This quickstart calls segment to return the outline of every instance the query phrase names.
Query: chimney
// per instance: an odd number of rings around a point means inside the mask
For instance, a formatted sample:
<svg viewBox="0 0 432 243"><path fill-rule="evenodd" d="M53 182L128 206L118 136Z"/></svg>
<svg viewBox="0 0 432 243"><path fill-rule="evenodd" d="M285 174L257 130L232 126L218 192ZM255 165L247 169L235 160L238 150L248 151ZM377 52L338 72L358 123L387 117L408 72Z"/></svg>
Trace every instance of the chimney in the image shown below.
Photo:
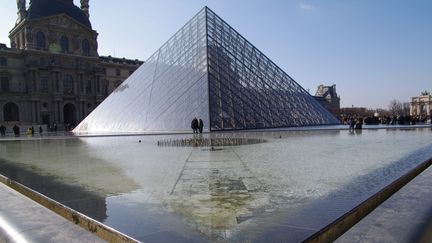
<svg viewBox="0 0 432 243"><path fill-rule="evenodd" d="M89 18L89 0L83 0L79 1L81 2L81 9L88 18Z"/></svg>

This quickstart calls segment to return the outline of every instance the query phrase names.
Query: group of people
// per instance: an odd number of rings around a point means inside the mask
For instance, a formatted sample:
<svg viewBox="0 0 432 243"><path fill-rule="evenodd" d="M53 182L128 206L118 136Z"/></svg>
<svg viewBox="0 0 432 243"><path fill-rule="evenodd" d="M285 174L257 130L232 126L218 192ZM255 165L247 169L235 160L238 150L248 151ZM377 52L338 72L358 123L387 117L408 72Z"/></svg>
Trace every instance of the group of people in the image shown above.
<svg viewBox="0 0 432 243"><path fill-rule="evenodd" d="M352 130L356 129L357 130L361 130L362 128L363 122L363 118L359 118L355 119L353 118L349 118L348 123L349 125L349 129Z"/></svg>
<svg viewBox="0 0 432 243"><path fill-rule="evenodd" d="M12 128L13 132L16 137L20 136L20 128L16 123ZM6 132L7 128L4 125L0 125L0 134L2 137L6 136ZM32 136L34 135L35 130L33 126L27 129L27 135ZM42 135L43 130L42 126L39 126L39 134Z"/></svg>
<svg viewBox="0 0 432 243"><path fill-rule="evenodd" d="M196 133L202 133L203 131L204 124L201 118L199 119L197 119L196 117L192 120L191 125L191 127L193 131L194 135Z"/></svg>

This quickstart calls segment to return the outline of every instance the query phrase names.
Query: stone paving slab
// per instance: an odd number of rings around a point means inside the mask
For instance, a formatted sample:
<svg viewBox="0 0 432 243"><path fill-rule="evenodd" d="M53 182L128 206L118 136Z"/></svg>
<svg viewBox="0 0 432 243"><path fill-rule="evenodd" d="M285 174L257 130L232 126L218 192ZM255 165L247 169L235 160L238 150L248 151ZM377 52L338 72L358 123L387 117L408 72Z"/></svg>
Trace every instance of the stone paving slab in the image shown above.
<svg viewBox="0 0 432 243"><path fill-rule="evenodd" d="M400 243L409 242L432 242L432 235L427 231L432 229L430 225L432 222L432 167L429 167L386 201L343 235L335 242L341 243L350 242L378 242L382 243L391 242L396 242Z"/></svg>
<svg viewBox="0 0 432 243"><path fill-rule="evenodd" d="M46 243L55 242L105 242L105 241L42 206L5 185L0 182L0 196L2 199L0 205L0 242L42 242Z"/></svg>

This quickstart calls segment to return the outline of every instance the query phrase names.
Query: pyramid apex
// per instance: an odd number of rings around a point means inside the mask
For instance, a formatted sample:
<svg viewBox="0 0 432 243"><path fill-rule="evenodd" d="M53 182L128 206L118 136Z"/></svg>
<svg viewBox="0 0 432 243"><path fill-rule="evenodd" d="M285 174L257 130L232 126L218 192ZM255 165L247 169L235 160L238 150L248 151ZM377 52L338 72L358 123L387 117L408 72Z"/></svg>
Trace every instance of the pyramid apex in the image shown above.
<svg viewBox="0 0 432 243"><path fill-rule="evenodd" d="M169 132L191 130L191 116L202 119L206 130L213 131L258 129L320 125L340 124L338 120L287 74L216 14L206 6L189 21L120 86L74 129L75 132L139 132L162 131Z"/></svg>

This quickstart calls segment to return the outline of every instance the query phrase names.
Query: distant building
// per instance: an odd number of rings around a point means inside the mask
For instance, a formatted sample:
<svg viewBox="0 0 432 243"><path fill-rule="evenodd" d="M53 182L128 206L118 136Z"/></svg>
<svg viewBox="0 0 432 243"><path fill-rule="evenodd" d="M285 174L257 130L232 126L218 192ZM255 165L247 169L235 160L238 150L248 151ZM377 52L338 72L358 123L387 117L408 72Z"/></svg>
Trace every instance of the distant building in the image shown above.
<svg viewBox="0 0 432 243"><path fill-rule="evenodd" d="M337 116L340 114L340 98L337 94L336 89L336 85L334 84L330 86L319 85L317 90L315 96L314 96L317 101L328 110Z"/></svg>
<svg viewBox="0 0 432 243"><path fill-rule="evenodd" d="M124 58L104 57L98 55L98 33L92 27L89 18L89 0L81 0L81 8L74 5L73 0L32 0L26 9L26 0L21 0L17 2L18 12L18 19L9 34L11 45L10 49L4 44L0 44L0 123L29 125L34 124L44 124L51 125L55 123L61 128L63 124L68 124L72 127L76 125L101 103L106 97L139 67L143 62Z"/></svg>
<svg viewBox="0 0 432 243"><path fill-rule="evenodd" d="M429 92L425 91L419 96L413 97L411 98L410 109L410 115L413 116L417 116L425 118L427 118L431 117L432 111L432 96Z"/></svg>

